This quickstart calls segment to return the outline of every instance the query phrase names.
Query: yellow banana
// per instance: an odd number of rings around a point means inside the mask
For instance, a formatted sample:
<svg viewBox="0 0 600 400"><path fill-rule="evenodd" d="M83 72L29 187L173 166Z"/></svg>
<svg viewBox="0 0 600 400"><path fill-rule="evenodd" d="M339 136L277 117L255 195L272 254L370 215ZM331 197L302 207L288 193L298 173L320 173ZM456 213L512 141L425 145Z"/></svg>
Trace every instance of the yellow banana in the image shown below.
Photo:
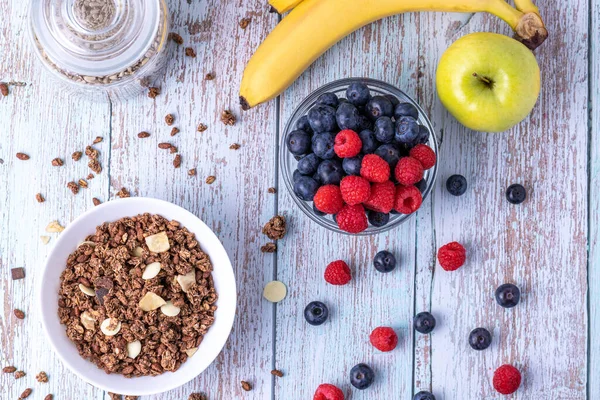
<svg viewBox="0 0 600 400"><path fill-rule="evenodd" d="M301 0L269 0L269 4L279 13L282 14L293 9L295 7L303 1Z"/></svg>
<svg viewBox="0 0 600 400"><path fill-rule="evenodd" d="M536 48L545 40L548 34L539 15L532 12L524 13L515 9L503 0L304 0L297 5L275 28L259 47L246 66L240 88L240 101L243 109L248 109L275 97L283 91L309 66L324 52L345 36L365 25L387 16L414 11L485 12L492 13L507 22L515 31L518 37L531 49ZM532 0L518 0L522 4Z"/></svg>

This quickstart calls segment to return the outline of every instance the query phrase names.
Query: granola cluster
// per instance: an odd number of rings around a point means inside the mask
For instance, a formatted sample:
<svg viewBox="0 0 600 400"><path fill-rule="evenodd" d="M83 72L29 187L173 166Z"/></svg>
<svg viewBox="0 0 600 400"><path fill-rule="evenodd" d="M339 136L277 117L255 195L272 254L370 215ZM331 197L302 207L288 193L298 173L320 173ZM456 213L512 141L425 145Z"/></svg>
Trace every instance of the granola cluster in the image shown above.
<svg viewBox="0 0 600 400"><path fill-rule="evenodd" d="M68 258L66 268L62 273L59 293L58 312L61 323L65 325L67 335L76 345L81 356L91 361L106 372L122 374L127 377L161 374L166 371L176 371L182 363L194 354L214 320L217 296L212 279L212 265L207 254L203 252L194 235L175 221L169 221L158 215L145 214L99 225L94 235L90 235Z"/></svg>

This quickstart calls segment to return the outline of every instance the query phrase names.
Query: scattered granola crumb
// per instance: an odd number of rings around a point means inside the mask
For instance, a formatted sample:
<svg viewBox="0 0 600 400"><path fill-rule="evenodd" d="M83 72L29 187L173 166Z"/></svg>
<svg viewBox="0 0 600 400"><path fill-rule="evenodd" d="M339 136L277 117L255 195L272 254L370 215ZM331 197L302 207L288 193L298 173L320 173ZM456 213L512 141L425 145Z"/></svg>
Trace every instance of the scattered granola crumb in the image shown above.
<svg viewBox="0 0 600 400"><path fill-rule="evenodd" d="M159 95L160 95L160 89L157 87L150 87L148 93L148 97L154 99Z"/></svg>
<svg viewBox="0 0 600 400"><path fill-rule="evenodd" d="M19 370L20 371L16 371L14 375L15 379L19 379L25 376L27 374L23 371Z"/></svg>
<svg viewBox="0 0 600 400"><path fill-rule="evenodd" d="M81 151L77 151L72 154L72 159L75 161L79 161L81 158L83 154Z"/></svg>
<svg viewBox="0 0 600 400"><path fill-rule="evenodd" d="M283 377L284 375L282 371L275 369L271 371L271 374L278 377Z"/></svg>
<svg viewBox="0 0 600 400"><path fill-rule="evenodd" d="M95 177L93 173L89 173L86 178L86 179L90 180L94 178Z"/></svg>
<svg viewBox="0 0 600 400"><path fill-rule="evenodd" d="M273 194L277 193L277 192L276 188L272 187L268 188L268 193Z"/></svg>
<svg viewBox="0 0 600 400"><path fill-rule="evenodd" d="M21 320L25 318L25 315L23 311L18 309L14 309L13 312L16 318L21 319Z"/></svg>
<svg viewBox="0 0 600 400"><path fill-rule="evenodd" d="M88 162L88 166L94 173L99 174L101 173L102 169L102 168L100 164L97 159L93 159Z"/></svg>
<svg viewBox="0 0 600 400"><path fill-rule="evenodd" d="M251 22L251 18L243 18L239 21L239 25L242 29L246 29L250 23Z"/></svg>
<svg viewBox="0 0 600 400"><path fill-rule="evenodd" d="M193 393L189 395L188 400L207 400L207 396L202 393Z"/></svg>
<svg viewBox="0 0 600 400"><path fill-rule="evenodd" d="M4 373L13 373L17 370L16 367L12 366L7 366L2 369L3 374Z"/></svg>
<svg viewBox="0 0 600 400"><path fill-rule="evenodd" d="M86 156L88 156L89 159L97 159L99 155L99 152L91 146L86 146L85 152Z"/></svg>
<svg viewBox="0 0 600 400"><path fill-rule="evenodd" d="M72 181L68 183L67 186L71 191L74 195L78 194L79 190L79 185L76 183Z"/></svg>
<svg viewBox="0 0 600 400"><path fill-rule="evenodd" d="M126 188L122 187L116 194L117 197L122 198L126 198L130 197L130 193L129 192Z"/></svg>
<svg viewBox="0 0 600 400"><path fill-rule="evenodd" d="M41 193L37 193L35 197L38 203L42 203L46 200L45 199Z"/></svg>
<svg viewBox="0 0 600 400"><path fill-rule="evenodd" d="M109 395L111 400L122 400L122 395L109 392L108 393Z"/></svg>
<svg viewBox="0 0 600 400"><path fill-rule="evenodd" d="M94 139L93 144L95 144L99 143L103 141L103 137L98 136Z"/></svg>
<svg viewBox="0 0 600 400"><path fill-rule="evenodd" d="M137 134L138 138L148 138L150 135L150 133L143 131Z"/></svg>
<svg viewBox="0 0 600 400"><path fill-rule="evenodd" d="M180 129L176 127L173 127L170 133L170 136L173 136L177 135L180 131Z"/></svg>
<svg viewBox="0 0 600 400"><path fill-rule="evenodd" d="M53 400L53 398L54 398L52 394L48 394L45 398L44 396L44 400Z"/></svg>
<svg viewBox="0 0 600 400"><path fill-rule="evenodd" d="M216 79L215 78L215 74L213 73L207 73L205 76L205 80L209 80L208 81Z"/></svg>
<svg viewBox="0 0 600 400"><path fill-rule="evenodd" d="M163 149L170 149L172 145L171 144L166 142L163 142L158 144L158 148Z"/></svg>
<svg viewBox="0 0 600 400"><path fill-rule="evenodd" d="M7 84L3 82L1 82L0 85L0 92L4 97L8 96L9 92L9 89Z"/></svg>
<svg viewBox="0 0 600 400"><path fill-rule="evenodd" d="M171 145L170 149L170 153L173 154L177 153L178 152L178 148L175 146Z"/></svg>
<svg viewBox="0 0 600 400"><path fill-rule="evenodd" d="M22 400L28 397L29 397L32 392L32 389L30 388L26 388L22 393L19 398L19 400Z"/></svg>
<svg viewBox="0 0 600 400"><path fill-rule="evenodd" d="M182 45L184 42L182 36L177 33L173 32L170 32L168 37L178 45Z"/></svg>
<svg viewBox="0 0 600 400"><path fill-rule="evenodd" d="M50 236L43 235L41 236L40 237L40 238L42 242L44 245L48 244L51 238L50 237Z"/></svg>
<svg viewBox="0 0 600 400"><path fill-rule="evenodd" d="M64 231L65 228L58 223L58 221L51 221L47 226L45 229L47 233L59 233L63 231Z"/></svg>
<svg viewBox="0 0 600 400"><path fill-rule="evenodd" d="M11 271L11 279L13 280L17 280L24 279L25 277L25 272L23 268L21 267L17 267L19 268L12 268Z"/></svg>
<svg viewBox="0 0 600 400"><path fill-rule="evenodd" d="M16 154L16 156L19 160L23 160L23 161L31 159L30 158L30 156L24 153L19 152L19 153Z"/></svg>
<svg viewBox="0 0 600 400"><path fill-rule="evenodd" d="M168 126L170 126L174 123L175 117L171 114L167 114L165 117L165 121Z"/></svg>
<svg viewBox="0 0 600 400"><path fill-rule="evenodd" d="M187 47L185 50L185 55L189 57L195 58L196 57L196 53L194 49L190 47Z"/></svg>
<svg viewBox="0 0 600 400"><path fill-rule="evenodd" d="M63 166L64 164L63 160L59 158L56 158L51 161L52 166Z"/></svg>
<svg viewBox="0 0 600 400"><path fill-rule="evenodd" d="M136 396L126 395L125 398L125 400L137 400L138 398L138 396Z"/></svg>
<svg viewBox="0 0 600 400"><path fill-rule="evenodd" d="M177 154L174 159L173 161L173 165L175 168L179 168L181 164L181 155L179 154Z"/></svg>
<svg viewBox="0 0 600 400"><path fill-rule="evenodd" d="M48 381L48 377L46 373L47 372L42 371L36 375L36 380L41 383L47 383Z"/></svg>
<svg viewBox="0 0 600 400"><path fill-rule="evenodd" d="M234 115L228 110L224 110L221 115L221 121L226 125L232 126L236 123L236 119Z"/></svg>
<svg viewBox="0 0 600 400"><path fill-rule="evenodd" d="M276 252L277 248L276 244L274 243L268 243L262 246L261 247L261 252L266 253L272 253Z"/></svg>
<svg viewBox="0 0 600 400"><path fill-rule="evenodd" d="M281 239L285 236L286 232L286 225L285 216L277 215L264 225L262 232L264 234L268 237L273 240L277 240Z"/></svg>
<svg viewBox="0 0 600 400"><path fill-rule="evenodd" d="M84 179L79 179L78 183L80 187L84 188L88 188L88 182Z"/></svg>
<svg viewBox="0 0 600 400"><path fill-rule="evenodd" d="M97 198L93 198L92 201L95 207L96 206L97 206L101 204L102 202Z"/></svg>
<svg viewBox="0 0 600 400"><path fill-rule="evenodd" d="M198 133L199 132L203 132L207 130L207 126L205 124L201 123L200 123L197 128Z"/></svg>
<svg viewBox="0 0 600 400"><path fill-rule="evenodd" d="M188 176L196 176L197 172L195 168L188 170Z"/></svg>
<svg viewBox="0 0 600 400"><path fill-rule="evenodd" d="M229 149L234 150L238 150L241 146L241 145L237 143L234 143L230 145Z"/></svg>
<svg viewBox="0 0 600 400"><path fill-rule="evenodd" d="M245 381L241 381L241 385L243 390L247 391L251 391L252 390L252 386L249 382Z"/></svg>
<svg viewBox="0 0 600 400"><path fill-rule="evenodd" d="M211 184L215 182L216 178L216 177L211 175L206 178L206 183L210 185Z"/></svg>

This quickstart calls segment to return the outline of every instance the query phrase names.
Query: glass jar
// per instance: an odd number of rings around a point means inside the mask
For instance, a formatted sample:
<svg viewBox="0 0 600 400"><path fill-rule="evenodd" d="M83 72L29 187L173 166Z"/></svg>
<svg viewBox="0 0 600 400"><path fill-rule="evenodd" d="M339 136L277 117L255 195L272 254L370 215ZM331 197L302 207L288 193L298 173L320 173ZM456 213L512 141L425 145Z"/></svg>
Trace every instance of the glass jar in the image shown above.
<svg viewBox="0 0 600 400"><path fill-rule="evenodd" d="M88 95L94 99L108 99L123 98L138 94L152 84L153 78L163 72L166 61L168 30L168 10L164 0L32 0L30 6L30 37L37 55L52 75L71 89Z"/></svg>

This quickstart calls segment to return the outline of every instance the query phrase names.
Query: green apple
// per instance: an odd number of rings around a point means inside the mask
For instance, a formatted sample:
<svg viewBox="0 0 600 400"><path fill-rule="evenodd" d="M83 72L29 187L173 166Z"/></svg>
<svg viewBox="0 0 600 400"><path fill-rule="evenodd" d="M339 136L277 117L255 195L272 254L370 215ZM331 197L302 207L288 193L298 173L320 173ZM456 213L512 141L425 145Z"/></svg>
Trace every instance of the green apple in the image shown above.
<svg viewBox="0 0 600 400"><path fill-rule="evenodd" d="M437 69L436 80L438 94L442 103L455 118L465 126L476 131L491 132L501 132L507 130L522 121L532 110L537 100L540 90L540 71L535 56L526 46L516 40L503 35L491 33L473 33L461 38L451 45L442 56Z"/></svg>

